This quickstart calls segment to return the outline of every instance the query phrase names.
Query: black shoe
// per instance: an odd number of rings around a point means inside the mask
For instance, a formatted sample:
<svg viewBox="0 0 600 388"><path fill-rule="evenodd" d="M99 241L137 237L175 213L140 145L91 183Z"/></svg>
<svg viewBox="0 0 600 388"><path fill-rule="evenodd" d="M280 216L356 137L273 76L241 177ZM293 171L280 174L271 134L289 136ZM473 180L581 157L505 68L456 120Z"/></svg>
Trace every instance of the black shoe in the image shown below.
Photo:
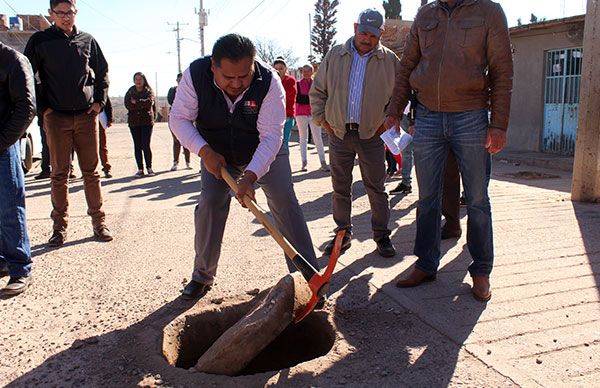
<svg viewBox="0 0 600 388"><path fill-rule="evenodd" d="M460 205L462 206L466 206L466 201L465 197L461 195L460 199L459 200Z"/></svg>
<svg viewBox="0 0 600 388"><path fill-rule="evenodd" d="M12 296L20 294L26 290L30 286L32 282L32 277L30 274L29 276L15 277L11 277L9 281L6 286L0 292L4 295Z"/></svg>
<svg viewBox="0 0 600 388"><path fill-rule="evenodd" d="M342 253L351 247L351 240L352 236L350 231L346 231L342 242L341 253ZM325 255L331 255L332 252L334 247L335 242L335 238L334 238L327 244L323 251Z"/></svg>
<svg viewBox="0 0 600 388"><path fill-rule="evenodd" d="M104 242L108 242L113 240L113 238L112 234L109 229L105 226L103 225L94 230L94 237L99 241Z"/></svg>
<svg viewBox="0 0 600 388"><path fill-rule="evenodd" d="M383 257L391 257L395 256L396 252L395 248L393 246L389 237L385 237L376 242L377 246L377 250L379 254Z"/></svg>
<svg viewBox="0 0 600 388"><path fill-rule="evenodd" d="M441 231L441 239L444 240L456 238L460 238L462 234L462 230L460 228L458 229L446 229L444 226Z"/></svg>
<svg viewBox="0 0 600 388"><path fill-rule="evenodd" d="M5 263L4 265L0 266L0 278L2 278L8 276L9 276L9 272L8 267Z"/></svg>
<svg viewBox="0 0 600 388"><path fill-rule="evenodd" d="M69 174L68 178L71 179L75 179L78 177L74 174L75 173L71 171Z"/></svg>
<svg viewBox="0 0 600 388"><path fill-rule="evenodd" d="M400 183L398 186L390 191L390 194L407 194L412 192L412 188L411 185L403 184L405 183Z"/></svg>
<svg viewBox="0 0 600 388"><path fill-rule="evenodd" d="M194 299L198 299L206 295L209 290L211 289L211 285L204 284L191 280L184 288L181 292L182 294L182 298L190 300Z"/></svg>
<svg viewBox="0 0 600 388"><path fill-rule="evenodd" d="M48 242L48 246L51 247L57 247L63 245L66 239L66 231L56 230L55 230L52 235Z"/></svg>
<svg viewBox="0 0 600 388"><path fill-rule="evenodd" d="M107 178L111 178L114 176L109 172L111 171L104 171L104 177Z"/></svg>
<svg viewBox="0 0 600 388"><path fill-rule="evenodd" d="M34 178L35 180L48 179L51 177L51 172L49 171L42 170L38 175L34 176Z"/></svg>
<svg viewBox="0 0 600 388"><path fill-rule="evenodd" d="M318 301L314 308L314 310L322 310L324 307L326 302L326 298L323 296L321 296Z"/></svg>

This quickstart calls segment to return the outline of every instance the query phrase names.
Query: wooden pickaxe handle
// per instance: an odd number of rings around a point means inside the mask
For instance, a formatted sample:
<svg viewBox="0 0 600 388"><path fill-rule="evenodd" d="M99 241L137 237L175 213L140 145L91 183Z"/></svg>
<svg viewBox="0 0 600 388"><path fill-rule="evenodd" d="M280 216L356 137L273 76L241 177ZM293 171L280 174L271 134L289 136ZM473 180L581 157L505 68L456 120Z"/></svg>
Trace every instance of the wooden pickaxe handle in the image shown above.
<svg viewBox="0 0 600 388"><path fill-rule="evenodd" d="M295 322L298 323L312 312L321 297L324 297L329 288L329 282L340 254L343 238L345 234L344 230L339 231L336 236L334 247L325 271L322 276L289 242L272 223L258 204L246 194L243 198L244 204L255 216L267 230L284 251L287 257L301 273L307 282L312 292L311 298L305 309L295 317ZM233 191L237 193L238 189L237 183L224 166L221 170L221 174L223 178Z"/></svg>
<svg viewBox="0 0 600 388"><path fill-rule="evenodd" d="M244 205L248 208L267 230L284 251L285 255L291 260L294 265L301 273L308 283L315 275L319 273L290 243L273 224L269 218L256 202L246 195L243 199ZM234 192L237 193L238 189L237 183L226 169L222 168L221 173L222 177ZM290 220L290 222L294 222L294 220Z"/></svg>

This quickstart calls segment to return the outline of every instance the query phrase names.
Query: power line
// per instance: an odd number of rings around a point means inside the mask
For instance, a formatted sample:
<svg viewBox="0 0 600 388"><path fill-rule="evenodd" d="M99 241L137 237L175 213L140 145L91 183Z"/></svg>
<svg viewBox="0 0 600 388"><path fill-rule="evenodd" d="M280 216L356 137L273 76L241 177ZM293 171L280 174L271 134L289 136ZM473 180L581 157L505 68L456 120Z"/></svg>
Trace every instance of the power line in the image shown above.
<svg viewBox="0 0 600 388"><path fill-rule="evenodd" d="M232 31L235 28L240 24L251 14L261 5L267 0L261 0L256 6L241 19L231 27L228 30L228 32Z"/></svg>
<svg viewBox="0 0 600 388"><path fill-rule="evenodd" d="M7 2L9 1L4 0L3 1L15 14L16 15L19 13Z"/></svg>

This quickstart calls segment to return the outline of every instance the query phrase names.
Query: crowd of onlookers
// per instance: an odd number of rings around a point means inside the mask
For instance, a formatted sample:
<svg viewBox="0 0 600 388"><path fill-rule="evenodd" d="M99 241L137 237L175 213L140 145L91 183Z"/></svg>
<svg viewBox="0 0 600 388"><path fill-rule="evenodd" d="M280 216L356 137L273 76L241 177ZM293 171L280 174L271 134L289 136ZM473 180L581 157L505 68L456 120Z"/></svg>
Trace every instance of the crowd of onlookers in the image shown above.
<svg viewBox="0 0 600 388"><path fill-rule="evenodd" d="M414 161L419 195L414 253L418 260L406 276L398 281L398 287L414 287L436 279L441 256L440 239L460 237L460 181L462 177L468 220L467 244L473 261L469 268L473 282L472 293L478 301L491 299L490 275L494 264L492 222L488 188L491 171L491 156L505 146L512 81L512 57L506 19L501 7L491 1L437 0L420 8L410 31L401 59L379 42L385 22L380 12L371 8L360 13L351 38L329 50L316 72L311 65L303 66L300 81L290 75L284 58L277 58L271 65L259 62L251 39L232 33L218 39L210 56L197 59L177 79L178 86L169 89L169 126L173 135L173 171L178 169L182 148L187 168L191 168L190 154L200 155L202 188L195 212L195 252L193 278L184 288L183 297L195 299L207 294L215 279L231 197L222 176L231 174L237 182L236 199L253 198L256 184L262 187L277 228L311 267L318 271L315 249L291 180L289 140L293 127L298 128L301 171L308 171L307 145L311 134L323 172L330 172L333 192L331 212L336 232L340 232L342 252L352 245L352 173L357 159L371 209L371 229L377 252L385 258L396 256L390 230L390 206L384 182L399 171L403 179L390 193L403 194L412 192L412 166ZM35 33L26 45L25 57L0 44L0 121L0 239L0 274L11 276L3 292L15 296L31 284L31 255L25 217L23 172L13 167L20 159L17 141L37 111L47 149L43 156L41 178L50 177L53 229L47 245L57 248L67 241L69 180L73 175L74 153L83 176L83 185L94 238L108 243L114 238L106 223L98 167L100 159L105 178L112 177L106 144L106 130L113 122L108 94L108 64L96 39L76 26L76 0L50 0L51 28ZM151 141L156 114L156 96L143 73L137 72L124 99L137 167L136 177L154 176ZM412 134L412 142L399 156L386 149L380 135L392 127ZM329 164L325 156L322 129L328 136ZM323 254L332 254L336 239L327 242Z"/></svg>

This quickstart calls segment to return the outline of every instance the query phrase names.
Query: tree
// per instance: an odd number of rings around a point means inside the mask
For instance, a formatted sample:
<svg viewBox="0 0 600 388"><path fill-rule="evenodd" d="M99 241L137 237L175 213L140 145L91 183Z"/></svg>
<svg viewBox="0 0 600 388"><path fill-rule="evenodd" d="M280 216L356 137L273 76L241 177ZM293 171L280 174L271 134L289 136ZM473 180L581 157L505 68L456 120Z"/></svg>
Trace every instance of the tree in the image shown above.
<svg viewBox="0 0 600 388"><path fill-rule="evenodd" d="M339 0L317 0L315 4L315 15L313 19L314 23L311 35L311 44L317 59L321 62L327 53L335 43L334 38L337 32L334 26L337 21L336 17Z"/></svg>
<svg viewBox="0 0 600 388"><path fill-rule="evenodd" d="M531 23L536 23L538 21L538 17L535 14L531 13L530 22Z"/></svg>
<svg viewBox="0 0 600 388"><path fill-rule="evenodd" d="M401 10L402 8L400 0L386 0L388 1L383 1L383 5L385 12L385 18L388 19L395 19L400 20L402 19L401 14Z"/></svg>
<svg viewBox="0 0 600 388"><path fill-rule="evenodd" d="M522 20L523 19L519 18L517 20L517 24L518 26L522 26L523 25Z"/></svg>
<svg viewBox="0 0 600 388"><path fill-rule="evenodd" d="M291 68L297 65L300 57L295 56L293 51L290 47L285 49L279 46L275 41L265 38L258 38L255 42L256 52L257 50L257 55L265 64L272 65L274 61L278 57L283 57L285 60L287 66Z"/></svg>

